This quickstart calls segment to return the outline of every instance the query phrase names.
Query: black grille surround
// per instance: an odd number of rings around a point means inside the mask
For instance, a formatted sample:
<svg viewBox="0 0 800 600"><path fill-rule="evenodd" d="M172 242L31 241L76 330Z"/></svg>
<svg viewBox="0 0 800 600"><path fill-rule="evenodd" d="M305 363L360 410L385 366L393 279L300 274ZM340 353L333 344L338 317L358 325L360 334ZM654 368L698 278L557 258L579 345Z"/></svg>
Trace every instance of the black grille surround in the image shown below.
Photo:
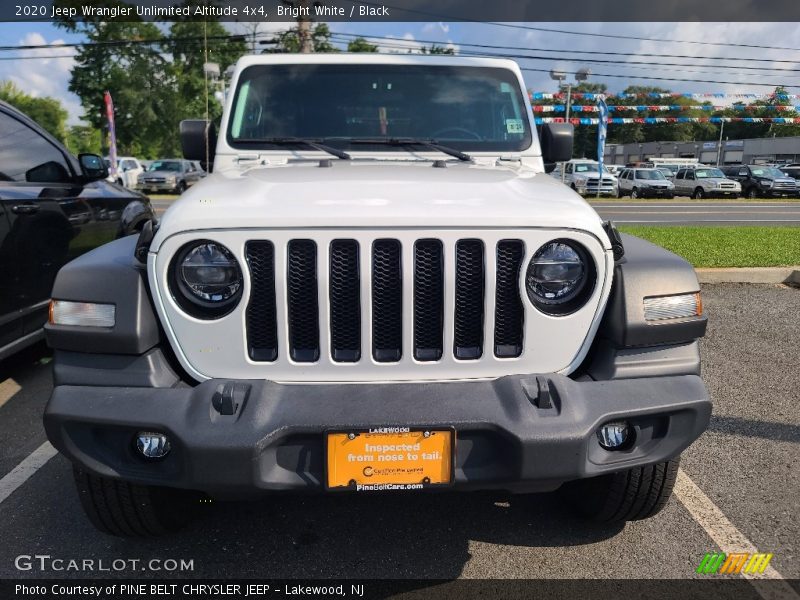
<svg viewBox="0 0 800 600"><path fill-rule="evenodd" d="M296 239L290 241L288 247L287 291L288 309L289 348L291 359L296 362L316 362L320 356L317 275L317 246L313 240Z"/></svg>
<svg viewBox="0 0 800 600"><path fill-rule="evenodd" d="M373 242L372 255L372 319L373 357L376 362L397 362L402 358L403 290L401 244L397 239L380 239Z"/></svg>
<svg viewBox="0 0 800 600"><path fill-rule="evenodd" d="M524 256L524 243L520 240L500 240L497 245L495 325L495 356L499 358L516 358L522 354L524 313L519 286L521 264Z"/></svg>
<svg viewBox="0 0 800 600"><path fill-rule="evenodd" d="M520 239L450 238L446 241L438 238L418 238L406 243L392 238L365 240L345 238L321 241L323 252L312 239L288 239L281 248L266 240L250 240L244 245L251 285L245 313L247 353L252 361L267 363L279 361L281 356L296 363L363 363L366 355L375 363L430 363L444 359L477 363L487 355L497 359L513 359L522 356L525 342L525 297L519 288L526 244ZM365 277L370 288L362 289ZM286 272L282 282L278 270ZM286 306L277 306L279 297ZM321 293L326 302L317 301ZM367 318L371 327L365 331Z"/></svg>
<svg viewBox="0 0 800 600"><path fill-rule="evenodd" d="M335 240L330 244L329 285L331 356L335 362L358 362L361 355L361 312L360 289L359 244L354 240Z"/></svg>
<svg viewBox="0 0 800 600"><path fill-rule="evenodd" d="M274 246L271 241L248 241L245 247L246 261L250 272L251 286L250 299L246 311L247 340L249 357L255 361L274 362L278 356L277 322L275 288Z"/></svg>

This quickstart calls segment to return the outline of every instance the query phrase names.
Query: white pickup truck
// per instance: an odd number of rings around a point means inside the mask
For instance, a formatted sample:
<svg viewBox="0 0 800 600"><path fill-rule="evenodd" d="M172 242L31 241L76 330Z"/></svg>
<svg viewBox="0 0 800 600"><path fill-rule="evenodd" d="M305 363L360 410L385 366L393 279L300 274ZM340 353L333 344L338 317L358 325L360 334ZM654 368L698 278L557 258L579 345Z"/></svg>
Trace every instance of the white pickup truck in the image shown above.
<svg viewBox="0 0 800 600"><path fill-rule="evenodd" d="M558 490L582 516L607 521L642 519L658 513L671 494L681 452L707 428L712 406L701 378L698 343L706 328L695 271L682 258L636 238L618 235L579 195L547 174L572 155L572 126L560 123L536 128L519 67L512 61L440 56L370 55L269 55L241 58L236 68L219 135L206 121L187 121L180 126L185 159L203 161L211 173L174 203L157 224L84 255L59 271L46 332L54 353L54 389L43 419L51 443L72 461L82 505L94 526L112 535L145 536L176 530L200 506L197 497L227 498L291 491L350 493L494 489L523 493Z"/></svg>

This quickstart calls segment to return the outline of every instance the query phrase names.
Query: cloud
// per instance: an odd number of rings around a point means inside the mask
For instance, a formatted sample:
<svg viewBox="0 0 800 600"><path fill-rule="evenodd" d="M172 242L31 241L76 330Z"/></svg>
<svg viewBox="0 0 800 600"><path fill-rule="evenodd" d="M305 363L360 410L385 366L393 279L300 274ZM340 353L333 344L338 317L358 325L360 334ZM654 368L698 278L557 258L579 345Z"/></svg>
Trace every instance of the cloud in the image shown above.
<svg viewBox="0 0 800 600"><path fill-rule="evenodd" d="M68 112L68 123L73 124L79 122L82 111L78 97L68 91L71 70L74 64L74 48L57 46L65 44L63 39L48 40L39 32L30 32L18 41L18 45L36 45L53 44L57 47L40 50L20 50L14 54L21 57L47 57L45 58L23 58L19 60L8 60L0 63L0 80L10 80L24 92L35 97L44 97L49 96L60 100Z"/></svg>

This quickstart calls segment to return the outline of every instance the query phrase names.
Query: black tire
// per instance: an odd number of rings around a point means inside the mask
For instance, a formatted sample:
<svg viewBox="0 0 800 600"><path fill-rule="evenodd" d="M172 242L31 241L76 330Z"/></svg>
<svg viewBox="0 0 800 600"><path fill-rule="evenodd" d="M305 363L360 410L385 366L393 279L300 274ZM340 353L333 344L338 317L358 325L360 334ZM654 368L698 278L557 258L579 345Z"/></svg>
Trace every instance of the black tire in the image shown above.
<svg viewBox="0 0 800 600"><path fill-rule="evenodd" d="M694 190L694 191L691 197L694 199L701 199L705 197L705 193L703 189L704 188L699 187Z"/></svg>
<svg viewBox="0 0 800 600"><path fill-rule="evenodd" d="M624 197L624 193L621 187L618 186L617 191L617 198L622 198Z"/></svg>
<svg viewBox="0 0 800 600"><path fill-rule="evenodd" d="M186 191L187 187L185 181L180 181L177 186L176 189L176 193L179 195L183 194Z"/></svg>
<svg viewBox="0 0 800 600"><path fill-rule="evenodd" d="M570 482L561 488L567 502L578 515L591 520L608 523L647 519L661 511L671 496L679 466L679 457L669 461L593 478Z"/></svg>
<svg viewBox="0 0 800 600"><path fill-rule="evenodd" d="M151 486L144 486L94 475L76 467L73 471L79 497L84 511L95 528L104 533L120 537L154 537L178 531L192 520L196 513L202 498L201 494L195 492Z"/></svg>
<svg viewBox="0 0 800 600"><path fill-rule="evenodd" d="M637 188L635 187L634 187L631 192L630 197L633 199L638 199L639 197L639 193Z"/></svg>

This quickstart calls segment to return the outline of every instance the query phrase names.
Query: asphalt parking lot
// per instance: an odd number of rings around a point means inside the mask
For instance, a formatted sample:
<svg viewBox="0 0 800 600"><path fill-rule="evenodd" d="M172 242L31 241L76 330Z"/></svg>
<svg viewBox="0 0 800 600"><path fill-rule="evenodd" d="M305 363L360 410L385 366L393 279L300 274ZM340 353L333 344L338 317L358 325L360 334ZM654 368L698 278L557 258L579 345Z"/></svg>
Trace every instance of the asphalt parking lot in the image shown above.
<svg viewBox="0 0 800 600"><path fill-rule="evenodd" d="M768 576L800 579L800 377L798 350L800 346L800 290L783 286L706 285L703 300L711 322L703 347L703 372L716 406L709 431L684 454L677 494L657 518L620 527L586 524L565 513L555 495L516 497L497 493L400 495L275 497L258 503L222 503L205 506L202 518L180 534L154 541L120 540L95 532L84 517L73 489L69 463L58 455L49 460L5 499L0 493L0 578L34 577L131 576L131 571L92 574L16 569L16 556L42 554L68 559L192 559L194 570L167 575L194 577L328 578L335 577L370 578L691 578L705 553L723 549L774 553ZM4 477L46 441L40 419L51 385L47 350L38 346L0 365L0 477ZM165 576L148 572L134 575Z"/></svg>

